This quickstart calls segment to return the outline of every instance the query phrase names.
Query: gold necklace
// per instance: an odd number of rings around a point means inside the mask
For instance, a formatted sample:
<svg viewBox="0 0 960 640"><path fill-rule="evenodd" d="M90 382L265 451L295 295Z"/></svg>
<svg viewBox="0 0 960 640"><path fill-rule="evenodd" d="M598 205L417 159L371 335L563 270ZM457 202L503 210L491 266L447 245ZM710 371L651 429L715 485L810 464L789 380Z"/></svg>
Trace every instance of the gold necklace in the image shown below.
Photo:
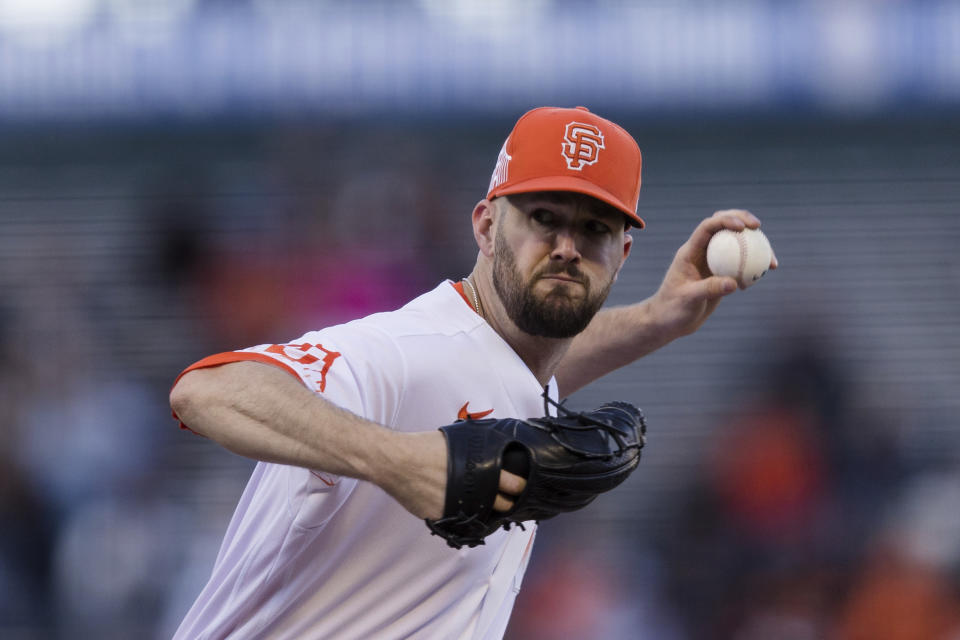
<svg viewBox="0 0 960 640"><path fill-rule="evenodd" d="M463 279L464 284L468 286L473 299L474 307L477 312L481 317L485 319L476 288L474 286L468 277Z"/></svg>

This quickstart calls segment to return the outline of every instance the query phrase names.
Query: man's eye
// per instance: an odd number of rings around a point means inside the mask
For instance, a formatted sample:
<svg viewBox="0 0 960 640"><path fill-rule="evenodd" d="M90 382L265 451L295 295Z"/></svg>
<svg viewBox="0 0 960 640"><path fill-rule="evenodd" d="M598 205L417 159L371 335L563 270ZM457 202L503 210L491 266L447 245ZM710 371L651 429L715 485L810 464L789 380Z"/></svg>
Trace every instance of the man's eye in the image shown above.
<svg viewBox="0 0 960 640"><path fill-rule="evenodd" d="M533 220L543 225L553 225L556 221L556 216L552 211L541 208L539 209L535 209L530 215Z"/></svg>
<svg viewBox="0 0 960 640"><path fill-rule="evenodd" d="M586 225L587 230L589 233L598 235L607 234L611 232L611 228L606 224L598 220L589 220Z"/></svg>

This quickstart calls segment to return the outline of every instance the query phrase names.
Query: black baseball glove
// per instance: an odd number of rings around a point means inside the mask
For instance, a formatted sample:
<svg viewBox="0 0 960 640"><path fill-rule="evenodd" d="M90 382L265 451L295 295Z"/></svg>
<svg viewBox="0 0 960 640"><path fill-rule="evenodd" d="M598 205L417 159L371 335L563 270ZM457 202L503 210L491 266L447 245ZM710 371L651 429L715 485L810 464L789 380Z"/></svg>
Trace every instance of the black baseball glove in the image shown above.
<svg viewBox="0 0 960 640"><path fill-rule="evenodd" d="M576 413L556 404L561 416L530 419L494 419L468 420L441 427L448 446L448 477L443 518L425 521L431 532L444 538L451 547L484 545L484 538L502 526L508 530L514 523L545 519L586 506L598 495L620 485L637 467L645 441L646 423L640 410L627 402L609 402L592 411ZM526 486L508 512L497 512L492 509L498 491L501 468L526 477Z"/></svg>

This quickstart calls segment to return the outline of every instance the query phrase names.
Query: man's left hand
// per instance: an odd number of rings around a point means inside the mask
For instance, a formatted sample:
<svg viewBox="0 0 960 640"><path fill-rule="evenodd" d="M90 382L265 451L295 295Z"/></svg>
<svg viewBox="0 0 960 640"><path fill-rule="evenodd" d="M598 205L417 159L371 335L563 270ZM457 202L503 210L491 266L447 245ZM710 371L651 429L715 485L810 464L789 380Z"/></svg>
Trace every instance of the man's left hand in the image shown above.
<svg viewBox="0 0 960 640"><path fill-rule="evenodd" d="M700 327L716 308L722 298L738 289L735 278L712 275L707 265L706 252L708 244L713 234L722 229L740 231L746 228L756 229L760 227L760 220L749 211L736 209L718 211L700 222L686 242L678 249L658 291L650 301L660 320L661 327L667 330L675 337L692 334ZM770 269L777 269L778 263L774 254L771 259Z"/></svg>

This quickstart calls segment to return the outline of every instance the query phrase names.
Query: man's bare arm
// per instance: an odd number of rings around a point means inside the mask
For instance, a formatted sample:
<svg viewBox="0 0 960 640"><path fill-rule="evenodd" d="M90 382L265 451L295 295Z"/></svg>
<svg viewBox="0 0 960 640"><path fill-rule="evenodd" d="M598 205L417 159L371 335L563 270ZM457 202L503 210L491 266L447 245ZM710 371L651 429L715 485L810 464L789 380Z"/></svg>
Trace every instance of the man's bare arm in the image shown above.
<svg viewBox="0 0 960 640"><path fill-rule="evenodd" d="M700 223L689 238L678 250L658 290L653 296L635 304L603 310L596 315L586 330L576 337L557 368L556 376L560 393L566 396L599 378L660 348L679 337L694 333L714 311L721 298L737 289L735 279L710 275L706 262L706 247L714 233L723 228L739 231L746 227L757 228L761 223L755 216L744 210L725 210L717 212ZM777 259L773 257L770 268L777 268Z"/></svg>
<svg viewBox="0 0 960 640"><path fill-rule="evenodd" d="M237 454L263 461L292 465L373 482L385 490L413 514L422 518L437 518L442 515L447 473L447 452L443 434L426 424L424 432L408 433L394 431L339 408L306 388L292 375L269 365L253 362L237 362L187 372L175 385L170 394L171 407L185 425ZM500 491L516 495L522 490L523 479L505 472ZM511 504L499 496L495 508L506 510Z"/></svg>

